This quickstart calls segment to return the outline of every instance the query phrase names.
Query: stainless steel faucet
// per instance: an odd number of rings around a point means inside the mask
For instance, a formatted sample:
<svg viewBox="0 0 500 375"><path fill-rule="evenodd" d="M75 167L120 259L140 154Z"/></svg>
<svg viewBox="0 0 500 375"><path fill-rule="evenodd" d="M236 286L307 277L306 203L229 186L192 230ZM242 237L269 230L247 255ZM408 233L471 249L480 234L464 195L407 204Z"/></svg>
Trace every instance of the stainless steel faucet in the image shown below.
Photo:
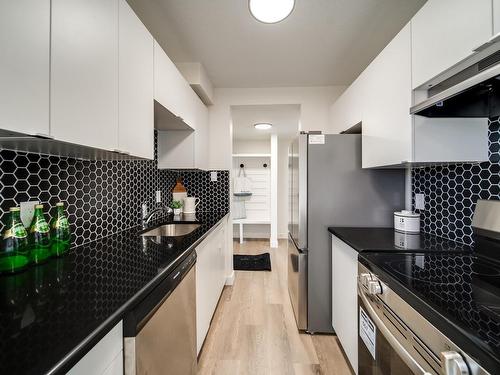
<svg viewBox="0 0 500 375"><path fill-rule="evenodd" d="M142 203L142 223L143 227L145 227L157 213L161 212L169 214L173 213L173 211L170 207L166 206L159 207L154 209L150 212L148 212L148 207L146 203Z"/></svg>

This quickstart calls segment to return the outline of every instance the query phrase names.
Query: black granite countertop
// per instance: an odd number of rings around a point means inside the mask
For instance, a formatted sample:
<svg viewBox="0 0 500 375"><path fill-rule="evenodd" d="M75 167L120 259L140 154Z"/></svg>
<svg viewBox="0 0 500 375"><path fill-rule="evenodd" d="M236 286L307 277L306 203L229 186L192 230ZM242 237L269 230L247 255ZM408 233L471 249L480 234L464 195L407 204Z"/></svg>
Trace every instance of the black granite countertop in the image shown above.
<svg viewBox="0 0 500 375"><path fill-rule="evenodd" d="M392 228L349 227L328 227L329 232L335 235L354 249L359 252L373 251L376 252L473 252L473 247L430 234L423 233L415 234L404 234L396 231Z"/></svg>
<svg viewBox="0 0 500 375"><path fill-rule="evenodd" d="M173 268L192 252L197 244L225 217L227 213L197 213L197 219L202 225L190 234L179 239L142 237L138 235L142 228L136 227L73 249L64 257L52 259L47 263L18 274L9 276L0 276L0 374L28 374L65 373L123 317L125 313L137 303L165 278ZM158 225L166 220L157 220L151 227Z"/></svg>
<svg viewBox="0 0 500 375"><path fill-rule="evenodd" d="M445 335L491 374L500 374L500 262L477 254L437 254L433 253L407 254L361 252L358 260L366 266L402 298Z"/></svg>

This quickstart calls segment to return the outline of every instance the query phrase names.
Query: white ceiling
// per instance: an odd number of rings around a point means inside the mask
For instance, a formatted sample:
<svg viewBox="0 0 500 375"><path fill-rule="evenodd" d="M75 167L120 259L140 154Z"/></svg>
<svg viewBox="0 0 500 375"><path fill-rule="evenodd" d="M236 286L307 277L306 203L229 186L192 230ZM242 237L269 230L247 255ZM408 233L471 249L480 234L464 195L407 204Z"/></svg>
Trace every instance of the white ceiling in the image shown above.
<svg viewBox="0 0 500 375"><path fill-rule="evenodd" d="M296 0L296 7L290 16L281 23L265 24L256 21L249 13L247 0L128 0L143 21L174 62L201 62L205 67L215 87L259 87L349 85L369 63L410 19L426 0Z"/></svg>
<svg viewBox="0 0 500 375"><path fill-rule="evenodd" d="M269 140L271 134L277 134L279 139L289 139L298 134L300 114L300 105L241 105L237 106L231 106L231 113L233 129L233 140L240 141ZM254 123L265 122L270 123L274 126L269 130L259 130L254 128Z"/></svg>

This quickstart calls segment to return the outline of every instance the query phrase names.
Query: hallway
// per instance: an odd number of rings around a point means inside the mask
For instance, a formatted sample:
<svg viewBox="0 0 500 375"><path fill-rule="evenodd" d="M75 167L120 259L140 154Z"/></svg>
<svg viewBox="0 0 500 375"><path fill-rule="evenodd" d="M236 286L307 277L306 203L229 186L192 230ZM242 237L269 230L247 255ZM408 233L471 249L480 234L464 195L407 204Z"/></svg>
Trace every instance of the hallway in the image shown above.
<svg viewBox="0 0 500 375"><path fill-rule="evenodd" d="M254 272L236 271L234 287L225 287L199 359L199 375L221 375L225 374L258 375L320 374L337 375L350 375L351 371L348 366L335 336L299 334L295 322L287 288L287 241L279 240L279 249L269 249L269 242L264 240L247 240L244 244L234 243L234 253L254 254L270 252L273 272Z"/></svg>

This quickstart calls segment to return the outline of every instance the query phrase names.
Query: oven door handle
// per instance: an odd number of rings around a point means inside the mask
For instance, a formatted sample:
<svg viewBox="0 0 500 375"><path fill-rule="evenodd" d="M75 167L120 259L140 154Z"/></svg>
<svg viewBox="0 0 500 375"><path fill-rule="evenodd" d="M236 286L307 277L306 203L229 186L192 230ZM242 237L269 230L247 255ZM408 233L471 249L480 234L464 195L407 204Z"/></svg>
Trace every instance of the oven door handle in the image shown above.
<svg viewBox="0 0 500 375"><path fill-rule="evenodd" d="M358 291L361 299L365 307L368 311L369 316L374 322L377 327L386 339L390 345L396 352L413 373L421 375L433 375L426 371L420 365L401 344L393 335L380 318L372 307L361 286L358 283Z"/></svg>

